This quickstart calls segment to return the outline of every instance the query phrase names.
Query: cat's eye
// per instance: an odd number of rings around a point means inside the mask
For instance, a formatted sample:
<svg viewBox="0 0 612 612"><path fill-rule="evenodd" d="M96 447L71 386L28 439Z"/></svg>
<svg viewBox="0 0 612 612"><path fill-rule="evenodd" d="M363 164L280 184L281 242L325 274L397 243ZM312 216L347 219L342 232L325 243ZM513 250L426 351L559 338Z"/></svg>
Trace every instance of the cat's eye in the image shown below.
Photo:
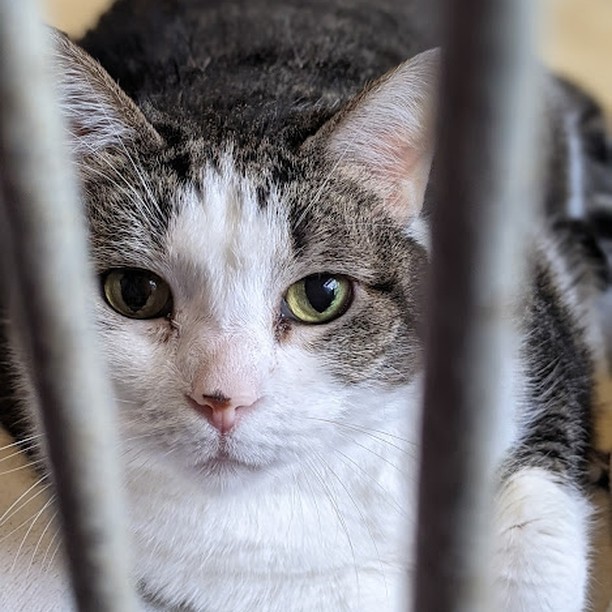
<svg viewBox="0 0 612 612"><path fill-rule="evenodd" d="M328 322L344 314L352 302L353 290L351 281L343 276L321 273L308 276L290 286L284 298L284 309L291 318L304 323L319 324Z"/></svg>
<svg viewBox="0 0 612 612"><path fill-rule="evenodd" d="M115 269L108 272L103 276L103 291L106 301L115 311L127 317L139 319L149 319L167 316L172 311L172 295L168 284L154 273L146 270L126 268L127 269Z"/></svg>

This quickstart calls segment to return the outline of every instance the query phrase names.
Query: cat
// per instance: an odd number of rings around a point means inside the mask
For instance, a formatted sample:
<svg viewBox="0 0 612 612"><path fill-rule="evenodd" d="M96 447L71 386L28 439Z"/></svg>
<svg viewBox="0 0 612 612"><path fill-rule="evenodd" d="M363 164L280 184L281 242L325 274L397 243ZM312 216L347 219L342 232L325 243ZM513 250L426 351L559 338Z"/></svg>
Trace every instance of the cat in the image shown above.
<svg viewBox="0 0 612 612"><path fill-rule="evenodd" d="M80 176L98 293L92 296L99 340L117 399L135 578L144 609L204 612L284 611L359 612L406 610L411 594L423 359L423 286L429 261L428 212L436 201L428 181L434 152L433 131L439 55L426 18L415 2L331 0L304 3L299 0L119 0L78 45L52 33L56 76L70 145ZM587 609L590 508L587 484L594 378L601 354L592 302L598 291L596 276L576 239L554 219L569 195L551 189L550 213L538 219L519 327L522 335L515 375L513 431L509 432L496 500L496 609L511 612L577 612ZM585 165L580 107L562 86L549 82L550 185L557 185ZM36 397L25 357L8 321L9 371L19 401L2 418L42 468ZM64 583L27 598L37 579L6 571L2 583L3 610L73 609ZM572 197L587 198L584 185L569 181Z"/></svg>

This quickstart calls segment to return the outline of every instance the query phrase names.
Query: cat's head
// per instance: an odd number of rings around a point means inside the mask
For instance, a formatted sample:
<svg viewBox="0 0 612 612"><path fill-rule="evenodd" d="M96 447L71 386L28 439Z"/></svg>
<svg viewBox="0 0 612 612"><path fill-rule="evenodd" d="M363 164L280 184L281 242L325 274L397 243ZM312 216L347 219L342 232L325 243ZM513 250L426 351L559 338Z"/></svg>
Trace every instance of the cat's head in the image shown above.
<svg viewBox="0 0 612 612"><path fill-rule="evenodd" d="M90 231L92 262L99 279L99 291L93 297L99 336L118 398L123 441L129 465L172 471L200 479L202 486L224 486L258 480L257 476L298 470L332 451L347 452L376 431L398 432L416 413L408 393L421 367L421 287L427 260L419 218L432 156L431 129L437 53L426 52L375 82L294 151L268 144L245 154L228 143L220 148L203 138L170 138L131 101L96 63L64 37L55 38L62 107L70 128L70 142L79 166Z"/></svg>

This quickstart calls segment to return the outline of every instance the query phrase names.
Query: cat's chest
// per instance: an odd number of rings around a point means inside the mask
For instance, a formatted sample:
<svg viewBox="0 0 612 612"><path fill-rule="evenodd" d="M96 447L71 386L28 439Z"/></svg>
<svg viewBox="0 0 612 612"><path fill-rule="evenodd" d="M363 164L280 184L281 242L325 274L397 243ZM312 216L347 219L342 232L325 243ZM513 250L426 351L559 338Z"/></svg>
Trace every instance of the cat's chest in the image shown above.
<svg viewBox="0 0 612 612"><path fill-rule="evenodd" d="M316 602L335 602L330 610L367 609L365 602L355 609L355 600L381 602L381 598L395 597L389 582L404 574L409 546L408 526L412 523L412 509L406 507L409 493L401 476L383 469L371 475L375 480L368 484L363 479L337 477L315 482L299 482L234 496L207 496L158 480L154 491L148 486L146 506L133 501L133 529L135 533L139 575L150 592L173 604L189 600L197 603L198 610L281 609L301 610L322 609ZM145 493L145 480L140 480L141 491Z"/></svg>

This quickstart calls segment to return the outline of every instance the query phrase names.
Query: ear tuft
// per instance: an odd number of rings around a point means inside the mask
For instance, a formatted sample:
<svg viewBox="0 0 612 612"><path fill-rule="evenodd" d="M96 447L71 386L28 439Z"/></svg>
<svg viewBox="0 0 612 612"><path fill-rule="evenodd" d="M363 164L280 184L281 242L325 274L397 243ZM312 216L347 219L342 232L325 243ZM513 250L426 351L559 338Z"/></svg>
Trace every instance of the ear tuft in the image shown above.
<svg viewBox="0 0 612 612"><path fill-rule="evenodd" d="M67 36L52 28L51 33L52 59L56 74L56 82L59 93L61 110L68 124L73 154L80 156L93 155L105 149L125 146L125 143L136 138L148 138L159 142L160 137L131 99L124 93L100 65L84 51L69 40Z"/></svg>
<svg viewBox="0 0 612 612"><path fill-rule="evenodd" d="M364 91L324 129L325 146L327 154L338 169L353 176L379 195L386 211L403 223L417 215L421 209L433 156L434 145L437 80L439 68L439 51L434 49L420 54L385 75Z"/></svg>

